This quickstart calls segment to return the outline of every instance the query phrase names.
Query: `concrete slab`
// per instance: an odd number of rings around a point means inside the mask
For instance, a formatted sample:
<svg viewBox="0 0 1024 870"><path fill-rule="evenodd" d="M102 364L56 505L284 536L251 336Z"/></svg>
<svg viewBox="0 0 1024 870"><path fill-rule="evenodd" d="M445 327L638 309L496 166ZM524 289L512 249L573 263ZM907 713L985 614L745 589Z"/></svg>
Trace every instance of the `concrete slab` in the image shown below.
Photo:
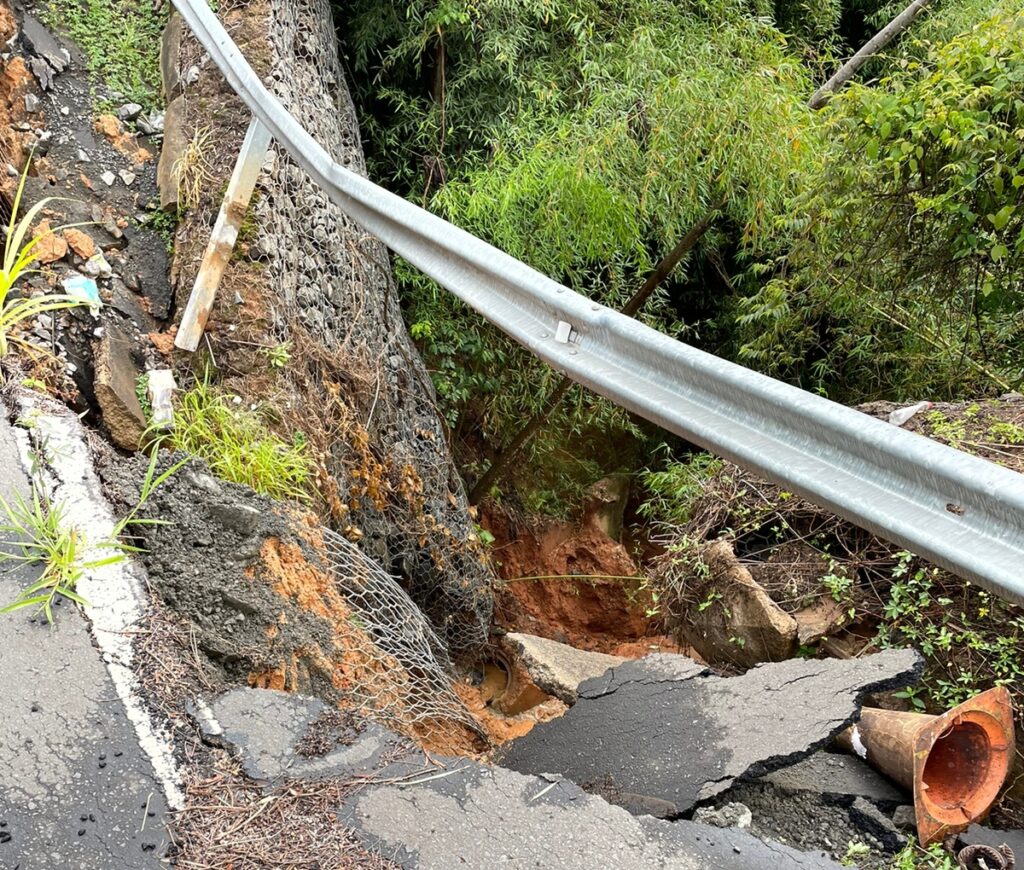
<svg viewBox="0 0 1024 870"><path fill-rule="evenodd" d="M500 760L503 765L522 773L559 773L588 789L605 787L671 801L679 814L727 789L736 778L754 778L797 761L819 749L856 718L864 694L914 683L923 667L920 655L912 650L890 650L858 660L794 660L757 666L741 676L721 679L682 655L656 655L623 665L579 686L579 701L562 718L536 726L528 735L514 742Z"/></svg>
<svg viewBox="0 0 1024 870"><path fill-rule="evenodd" d="M836 868L840 867L821 853L801 853L776 843L760 841L740 830L717 828L688 821L672 822L633 816L565 780L524 775L462 759L436 759L444 768L422 763L394 764L377 776L389 782L355 792L342 809L340 820L352 828L364 845L380 852L402 867L420 870L450 870L455 867L501 867L516 870L555 867L565 870L592 870L597 866L623 870L707 870L787 870L793 868Z"/></svg>
<svg viewBox="0 0 1024 870"><path fill-rule="evenodd" d="M0 676L5 696L0 722L0 828L0 868L58 867L82 870L159 867L168 843L164 825L167 811L162 787L137 742L136 735L81 613L67 604L56 607L56 623L52 628L26 610L0 616ZM17 491L27 495L29 490L11 427L0 417L0 492L9 502ZM0 602L6 604L38 576L35 568L0 573Z"/></svg>
<svg viewBox="0 0 1024 870"><path fill-rule="evenodd" d="M338 776L348 778L368 773L381 765L383 757L408 746L408 741L381 726L360 717L339 715L334 722L328 714L336 712L317 699L273 690L237 688L223 694L209 702L198 701L191 712L198 721L206 737L227 745L238 757L246 774L255 779L271 781L284 777L313 779ZM323 754L316 748L304 750L303 745L311 746L310 737L314 737Z"/></svg>
<svg viewBox="0 0 1024 870"><path fill-rule="evenodd" d="M570 705L576 703L578 686L589 679L600 676L609 669L625 663L626 658L582 650L545 638L523 633L508 633L503 641L518 654L520 661L534 682L540 689Z"/></svg>

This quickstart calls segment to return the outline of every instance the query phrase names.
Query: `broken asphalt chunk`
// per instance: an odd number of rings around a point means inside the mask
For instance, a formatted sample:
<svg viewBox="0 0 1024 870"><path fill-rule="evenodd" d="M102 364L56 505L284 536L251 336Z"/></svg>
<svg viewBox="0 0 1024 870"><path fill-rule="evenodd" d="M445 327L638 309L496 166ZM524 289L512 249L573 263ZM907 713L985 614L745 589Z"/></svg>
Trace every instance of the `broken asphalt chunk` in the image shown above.
<svg viewBox="0 0 1024 870"><path fill-rule="evenodd" d="M616 656L582 650L545 638L523 633L508 633L504 639L505 644L515 652L534 683L543 691L569 704L576 703L578 686L589 679L600 676L609 669L625 663L626 659Z"/></svg>
<svg viewBox="0 0 1024 870"><path fill-rule="evenodd" d="M190 711L209 740L228 746L238 757L246 774L257 780L273 781L283 777L312 779L337 776L351 777L372 771L380 764L383 756L407 745L407 740L355 714L343 714L314 698L268 689L235 688L208 703L196 700Z"/></svg>
<svg viewBox="0 0 1024 870"><path fill-rule="evenodd" d="M803 853L773 842L763 842L740 830L717 828L689 821L667 822L647 816L635 816L561 778L527 776L463 759L433 759L439 765L399 762L379 772L376 779L384 783L360 789L345 802L339 817L367 847L380 851L401 867L422 870L445 870L460 866L518 868L556 867L565 870L590 870L604 866L618 870L707 870L788 870L792 868L839 868L822 853Z"/></svg>
<svg viewBox="0 0 1024 870"><path fill-rule="evenodd" d="M680 814L725 790L737 778L751 779L796 762L822 747L856 718L864 694L903 687L918 680L923 662L915 650L890 650L859 659L793 660L757 666L741 676L722 679L684 656L659 654L622 665L579 686L579 702L561 718L535 727L528 735L513 742L500 763L523 773L558 773L585 787L595 786L670 801Z"/></svg>

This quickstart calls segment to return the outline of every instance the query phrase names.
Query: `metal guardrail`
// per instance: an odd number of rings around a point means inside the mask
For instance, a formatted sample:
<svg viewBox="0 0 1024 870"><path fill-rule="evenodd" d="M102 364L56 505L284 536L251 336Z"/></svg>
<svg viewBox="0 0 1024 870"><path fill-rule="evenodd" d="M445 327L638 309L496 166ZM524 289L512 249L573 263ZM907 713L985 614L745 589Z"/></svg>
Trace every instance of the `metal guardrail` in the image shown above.
<svg viewBox="0 0 1024 870"><path fill-rule="evenodd" d="M851 521L930 560L1014 603L1024 604L1024 476L904 430L691 347L567 289L492 246L335 163L263 85L204 0L172 0L182 16L242 100L279 143L340 208L364 228L554 368L619 405L793 491Z"/></svg>

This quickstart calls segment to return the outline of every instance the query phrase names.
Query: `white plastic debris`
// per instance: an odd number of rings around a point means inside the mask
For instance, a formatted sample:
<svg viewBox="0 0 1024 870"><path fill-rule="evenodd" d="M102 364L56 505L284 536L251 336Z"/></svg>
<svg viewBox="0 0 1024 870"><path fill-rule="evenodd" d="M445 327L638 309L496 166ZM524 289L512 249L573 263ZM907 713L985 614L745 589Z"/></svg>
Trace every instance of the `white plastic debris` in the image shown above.
<svg viewBox="0 0 1024 870"><path fill-rule="evenodd" d="M152 422L156 427L167 428L173 426L173 416L172 395L176 385L172 369L156 369L148 372L147 392L152 410Z"/></svg>
<svg viewBox="0 0 1024 870"><path fill-rule="evenodd" d="M891 412L888 417L888 423L898 426L902 426L918 413L933 407L932 401L922 401L913 405L897 409Z"/></svg>

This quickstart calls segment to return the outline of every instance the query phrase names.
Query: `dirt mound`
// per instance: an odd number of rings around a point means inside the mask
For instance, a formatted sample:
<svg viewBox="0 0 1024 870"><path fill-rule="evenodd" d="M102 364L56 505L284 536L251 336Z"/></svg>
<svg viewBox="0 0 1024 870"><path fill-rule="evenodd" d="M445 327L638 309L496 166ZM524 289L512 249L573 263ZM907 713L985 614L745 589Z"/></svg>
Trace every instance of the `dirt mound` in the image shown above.
<svg viewBox="0 0 1024 870"><path fill-rule="evenodd" d="M160 523L134 526L154 591L187 625L212 687L244 685L312 694L330 704L369 713L408 734L429 720L461 722L470 733L475 724L453 691L445 669L450 666L444 646L403 591L357 549L320 526L310 513L269 501L244 487L215 480L200 460L191 460L160 485L140 513L144 519L159 518ZM140 458L120 462L108 460L101 473L114 498L128 506L136 504L145 467Z"/></svg>

